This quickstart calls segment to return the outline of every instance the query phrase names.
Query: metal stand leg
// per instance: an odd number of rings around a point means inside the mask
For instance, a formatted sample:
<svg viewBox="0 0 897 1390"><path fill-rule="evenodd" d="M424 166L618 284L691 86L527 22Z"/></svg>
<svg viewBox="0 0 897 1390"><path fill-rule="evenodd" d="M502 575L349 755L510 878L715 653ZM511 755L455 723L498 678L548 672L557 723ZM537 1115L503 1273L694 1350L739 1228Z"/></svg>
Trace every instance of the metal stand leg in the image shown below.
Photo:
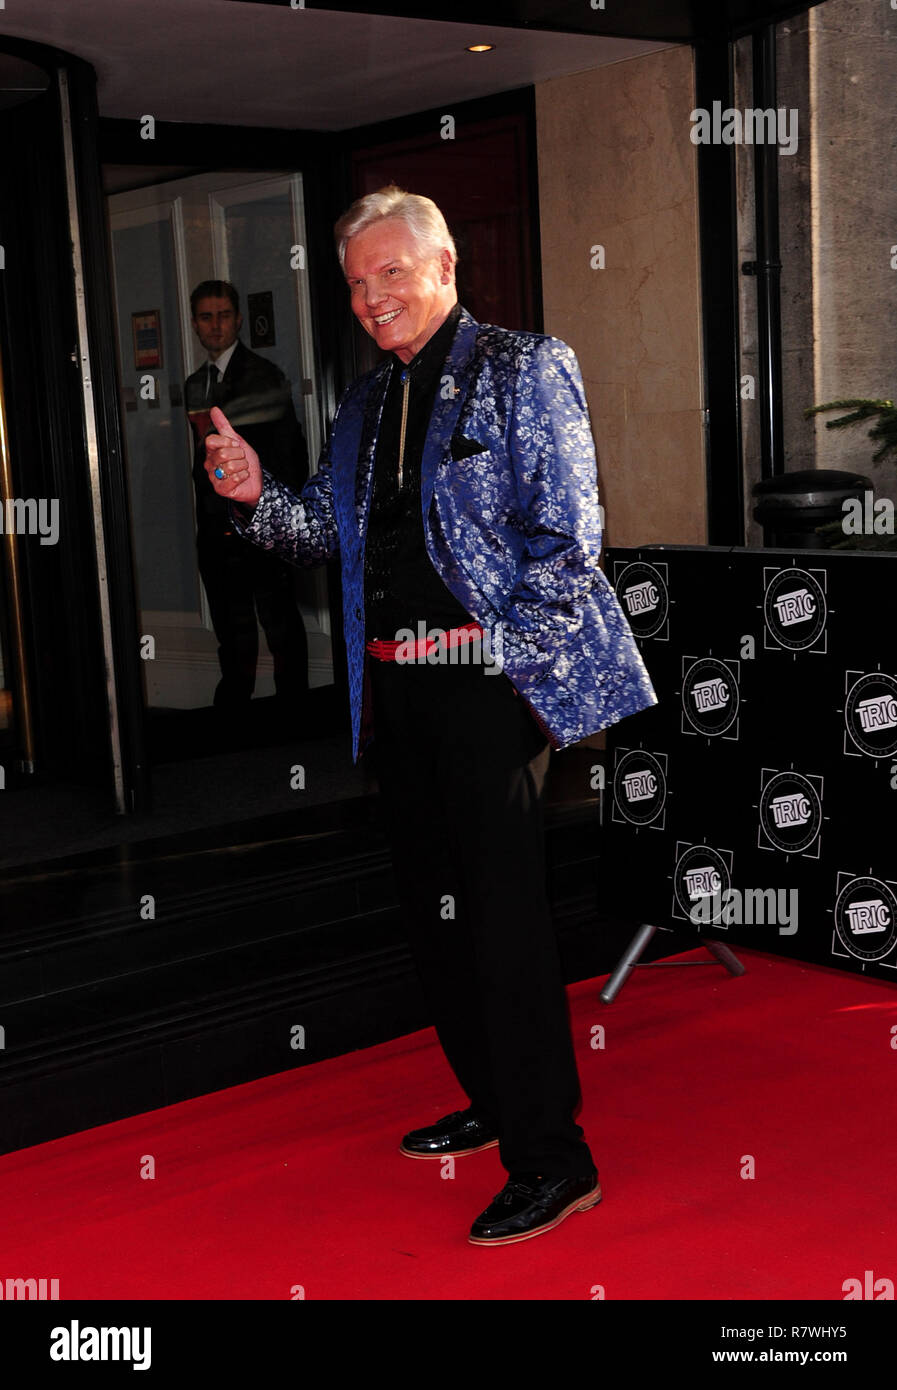
<svg viewBox="0 0 897 1390"><path fill-rule="evenodd" d="M609 1004L613 1001L637 964L658 928L656 925L646 923L639 928L599 995L602 1002ZM699 940L709 953L735 977L745 974L745 968L727 945L714 939L699 936ZM662 965L713 964L709 961L693 962L660 962L648 963Z"/></svg>
<svg viewBox="0 0 897 1390"><path fill-rule="evenodd" d="M734 976L739 976L745 974L745 968L739 960L725 943L712 939L701 937L701 942L710 953Z"/></svg>
<svg viewBox="0 0 897 1390"><path fill-rule="evenodd" d="M643 924L636 933L600 995L601 1000L606 1003L611 1003L637 963L658 928L654 924Z"/></svg>

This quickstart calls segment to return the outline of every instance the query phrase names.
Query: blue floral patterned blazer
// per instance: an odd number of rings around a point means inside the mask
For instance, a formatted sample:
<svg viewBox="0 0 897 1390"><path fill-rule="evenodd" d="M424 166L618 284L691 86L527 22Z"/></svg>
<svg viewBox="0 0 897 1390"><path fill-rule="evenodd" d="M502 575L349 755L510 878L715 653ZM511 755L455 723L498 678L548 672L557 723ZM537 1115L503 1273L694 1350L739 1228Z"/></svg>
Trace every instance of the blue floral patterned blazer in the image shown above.
<svg viewBox="0 0 897 1390"><path fill-rule="evenodd" d="M437 393L421 463L421 501L428 555L444 583L475 620L493 635L490 649L557 749L563 747L658 702L626 618L598 562L601 544L595 453L580 370L573 350L556 338L479 324L463 308ZM263 490L250 522L233 513L241 534L297 565L314 565L340 554L354 759L368 742L372 728L365 664L364 549L379 425L390 373L398 360L392 357L358 379L342 396L317 470L298 495L263 471Z"/></svg>

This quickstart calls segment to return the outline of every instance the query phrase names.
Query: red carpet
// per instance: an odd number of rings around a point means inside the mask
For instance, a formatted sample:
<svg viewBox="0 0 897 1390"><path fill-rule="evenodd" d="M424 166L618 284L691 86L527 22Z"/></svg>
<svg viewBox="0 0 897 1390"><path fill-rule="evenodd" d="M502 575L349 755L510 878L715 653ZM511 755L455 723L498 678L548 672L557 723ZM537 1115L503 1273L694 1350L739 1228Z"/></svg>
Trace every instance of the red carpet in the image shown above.
<svg viewBox="0 0 897 1390"><path fill-rule="evenodd" d="M604 1202L543 1236L509 1247L485 1249L467 1244L468 1225L502 1186L505 1174L494 1149L456 1161L454 1179L442 1178L439 1163L409 1160L396 1151L402 1133L465 1104L431 1030L1 1157L3 1211L0 1277L58 1278L61 1299L192 1299L289 1300L298 1284L308 1300L590 1300L599 1284L608 1300L842 1299L845 1279L897 1277L892 1157L897 1061L890 1030L897 1022L897 993L889 984L739 950L749 973L734 979L717 966L639 968L610 1008L599 1003L597 982L579 983L568 992L585 1099L579 1118L600 1168ZM607 1030L604 1050L589 1046L595 1023ZM146 1154L156 1163L154 1180L140 1178ZM756 1177L741 1177L747 1155L753 1159Z"/></svg>

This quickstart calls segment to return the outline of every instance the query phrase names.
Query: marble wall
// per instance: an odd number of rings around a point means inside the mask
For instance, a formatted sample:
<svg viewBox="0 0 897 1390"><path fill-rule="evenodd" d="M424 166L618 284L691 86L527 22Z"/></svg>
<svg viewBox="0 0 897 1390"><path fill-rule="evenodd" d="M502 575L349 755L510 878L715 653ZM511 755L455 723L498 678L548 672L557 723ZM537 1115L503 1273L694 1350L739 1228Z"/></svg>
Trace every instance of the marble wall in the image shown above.
<svg viewBox="0 0 897 1390"><path fill-rule="evenodd" d="M706 492L703 430L696 148L690 140L694 61L689 47L676 47L603 68L536 85L536 99L545 331L565 340L575 349L583 372L599 459L599 487L606 515L605 544L627 546L656 542L700 544L706 542ZM595 246L603 247L604 268L593 268Z"/></svg>

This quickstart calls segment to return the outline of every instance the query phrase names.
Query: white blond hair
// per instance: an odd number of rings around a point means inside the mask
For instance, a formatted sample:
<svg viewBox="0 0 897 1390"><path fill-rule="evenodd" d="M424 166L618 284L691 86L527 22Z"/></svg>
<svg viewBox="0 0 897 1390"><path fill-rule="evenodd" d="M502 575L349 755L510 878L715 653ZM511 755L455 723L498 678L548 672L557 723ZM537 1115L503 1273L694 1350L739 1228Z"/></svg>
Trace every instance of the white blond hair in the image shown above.
<svg viewBox="0 0 897 1390"><path fill-rule="evenodd" d="M409 193L393 184L357 199L335 224L334 233L340 266L344 269L347 244L350 238L377 221L391 219L402 221L409 229L421 256L437 256L444 247L450 250L454 264L458 263L457 250L442 213L434 201L424 196Z"/></svg>

